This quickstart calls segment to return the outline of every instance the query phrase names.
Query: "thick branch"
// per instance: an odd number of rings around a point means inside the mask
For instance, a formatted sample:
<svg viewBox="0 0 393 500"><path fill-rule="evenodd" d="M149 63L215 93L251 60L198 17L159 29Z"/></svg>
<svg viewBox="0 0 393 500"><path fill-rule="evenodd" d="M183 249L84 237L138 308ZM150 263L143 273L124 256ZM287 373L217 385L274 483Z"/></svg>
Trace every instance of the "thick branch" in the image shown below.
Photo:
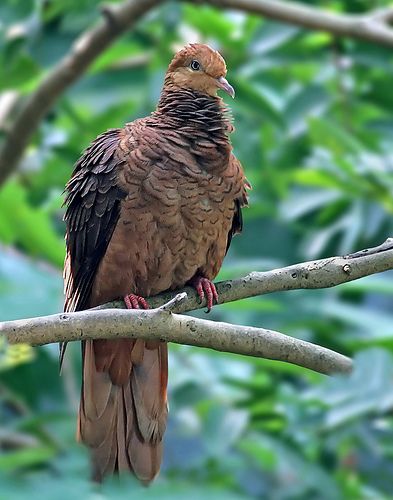
<svg viewBox="0 0 393 500"><path fill-rule="evenodd" d="M0 324L0 333L4 335L10 343L28 343L32 345L40 345L48 343L102 338L109 339L129 338L173 342L240 354L288 362L308 368L324 374L351 372L352 364L350 359L328 349L266 329L235 325L188 317L183 315L173 314L164 308L148 310L116 310L112 309L84 311L75 313L67 313L25 320L19 320ZM185 297L179 294L180 303Z"/></svg>
<svg viewBox="0 0 393 500"><path fill-rule="evenodd" d="M68 54L57 64L28 98L19 111L9 131L0 151L0 184L2 184L8 176L17 166L30 139L42 120L60 96L67 90L69 86L82 76L94 60L119 36L125 31L133 26L139 18L153 7L159 4L161 0L128 0L118 5L112 4L103 9L104 20L95 27L86 32L76 40Z"/></svg>
<svg viewBox="0 0 393 500"><path fill-rule="evenodd" d="M393 47L393 30L389 25L393 17L393 7L371 11L365 14L344 14L331 12L297 2L292 2L280 0L205 0L205 2L221 8L230 8L256 14L303 27L329 32L334 35L354 38L379 44L388 47ZM197 4L202 0L194 0Z"/></svg>
<svg viewBox="0 0 393 500"><path fill-rule="evenodd" d="M153 339L211 348L216 350L290 362L323 373L343 373L351 370L351 362L348 358L327 349L265 329L234 325L192 318L172 313L183 312L202 307L198 302L196 294L191 288L185 288L180 294L168 293L149 298L150 305L156 308L146 311L117 311L112 308L123 307L123 302L109 303L89 311L60 314L46 317L0 323L0 334L4 334L10 343L27 343L35 345L64 341L99 338L134 338ZM237 280L221 282L217 284L221 303L273 292L309 288L327 288L372 274L393 269L393 239L389 238L380 246L362 251L343 257L336 257L303 263L267 272L255 272ZM189 298L185 292L189 292Z"/></svg>

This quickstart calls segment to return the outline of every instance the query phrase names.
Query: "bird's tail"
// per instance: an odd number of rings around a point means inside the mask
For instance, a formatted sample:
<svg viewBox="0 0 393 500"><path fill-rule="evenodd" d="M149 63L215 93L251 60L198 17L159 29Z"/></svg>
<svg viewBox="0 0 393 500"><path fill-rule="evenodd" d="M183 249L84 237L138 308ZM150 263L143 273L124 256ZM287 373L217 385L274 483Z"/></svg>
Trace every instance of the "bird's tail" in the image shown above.
<svg viewBox="0 0 393 500"><path fill-rule="evenodd" d="M162 440L166 425L168 411L166 394L168 365L167 360L167 345L162 342L123 339L114 341L105 340L85 341L82 346L83 356L83 380L78 422L78 438L92 450L93 479L100 482L105 475L123 471L130 471L144 483L148 483L156 477L160 468L162 452Z"/></svg>

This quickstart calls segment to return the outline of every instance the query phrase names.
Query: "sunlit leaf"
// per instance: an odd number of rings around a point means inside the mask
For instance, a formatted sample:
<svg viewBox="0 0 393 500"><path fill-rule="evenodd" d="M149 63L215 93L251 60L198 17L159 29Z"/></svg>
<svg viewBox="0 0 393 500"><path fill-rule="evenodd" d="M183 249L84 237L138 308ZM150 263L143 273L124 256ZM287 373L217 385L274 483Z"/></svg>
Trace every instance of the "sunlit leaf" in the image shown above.
<svg viewBox="0 0 393 500"><path fill-rule="evenodd" d="M0 336L0 371L8 369L13 368L19 364L24 363L31 362L34 358L34 352L32 347L26 344L8 345L4 337Z"/></svg>

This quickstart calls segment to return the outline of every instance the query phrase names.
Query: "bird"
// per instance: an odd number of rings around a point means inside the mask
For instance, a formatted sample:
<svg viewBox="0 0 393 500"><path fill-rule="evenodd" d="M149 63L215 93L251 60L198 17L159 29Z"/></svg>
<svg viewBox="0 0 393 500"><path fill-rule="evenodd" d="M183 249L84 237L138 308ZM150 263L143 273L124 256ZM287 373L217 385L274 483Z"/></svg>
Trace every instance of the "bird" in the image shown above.
<svg viewBox="0 0 393 500"><path fill-rule="evenodd" d="M175 54L168 67L156 109L148 116L128 123L122 128L110 129L98 136L81 155L65 188L66 255L64 267L65 312L80 311L121 298L128 308L149 308L147 297L191 284L196 290L201 301L206 299L208 311L219 299L213 280L219 271L233 236L242 231L242 208L248 204L247 190L250 186L230 143L230 135L234 130L230 111L217 93L220 89L234 98L234 90L226 78L226 64L220 53L207 45L198 43L185 46ZM108 475L130 471L146 486L159 474L162 457L163 439L168 415L167 392L168 370L168 345L158 340L125 339L115 340L98 339L82 341L82 385L76 437L90 449L93 480L100 482ZM66 346L64 342L60 347L60 365L63 359Z"/></svg>

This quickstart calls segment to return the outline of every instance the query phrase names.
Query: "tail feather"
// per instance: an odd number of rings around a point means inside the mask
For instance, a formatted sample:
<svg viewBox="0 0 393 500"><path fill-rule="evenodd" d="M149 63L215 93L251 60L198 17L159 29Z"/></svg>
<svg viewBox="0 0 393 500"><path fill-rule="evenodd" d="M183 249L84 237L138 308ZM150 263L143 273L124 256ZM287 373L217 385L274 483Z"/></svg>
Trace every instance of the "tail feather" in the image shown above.
<svg viewBox="0 0 393 500"><path fill-rule="evenodd" d="M115 432L116 434L116 419L114 418L111 426L107 429L107 433L104 440L101 442L99 446L91 447L92 471L92 479L100 483L105 475L109 475L114 473L116 469L117 454L117 440L112 438Z"/></svg>
<svg viewBox="0 0 393 500"><path fill-rule="evenodd" d="M92 449L93 478L100 482L105 475L118 471L131 471L142 481L147 483L154 479L159 471L162 454L162 440L166 425L167 413L166 387L167 381L167 347L166 343L147 344L142 341L85 341L83 348L83 379L78 430L79 439ZM119 363L127 366L117 367Z"/></svg>
<svg viewBox="0 0 393 500"><path fill-rule="evenodd" d="M83 368L82 385L81 404L83 407L84 413L89 421L94 422L103 418L103 414L110 408L110 400L113 396L114 388L111 383L108 375L97 370L95 364L95 359L93 347L93 342L89 341L82 345L83 355Z"/></svg>
<svg viewBox="0 0 393 500"><path fill-rule="evenodd" d="M166 425L166 412L162 412L162 401L166 401L166 386L165 393L161 394L162 389L161 372L167 370L166 365L167 354L166 350L167 346L164 344L165 348L163 349L158 346L153 350L146 348L143 355L143 363L134 367L131 379L131 390L135 408L137 425L143 440L146 442L156 443L162 440Z"/></svg>
<svg viewBox="0 0 393 500"><path fill-rule="evenodd" d="M162 457L162 441L153 446L146 443L141 442L136 432L131 433L128 451L133 471L137 478L147 485L158 475Z"/></svg>

